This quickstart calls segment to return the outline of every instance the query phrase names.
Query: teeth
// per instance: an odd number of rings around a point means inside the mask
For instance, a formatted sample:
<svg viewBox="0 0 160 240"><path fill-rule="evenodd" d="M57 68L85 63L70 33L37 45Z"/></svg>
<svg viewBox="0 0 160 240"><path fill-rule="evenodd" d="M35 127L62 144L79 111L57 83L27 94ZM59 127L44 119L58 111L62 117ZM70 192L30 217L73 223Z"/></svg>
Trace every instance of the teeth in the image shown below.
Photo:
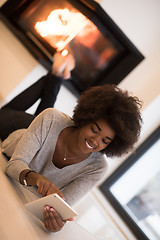
<svg viewBox="0 0 160 240"><path fill-rule="evenodd" d="M88 148L93 149L93 148L86 140L86 144Z"/></svg>

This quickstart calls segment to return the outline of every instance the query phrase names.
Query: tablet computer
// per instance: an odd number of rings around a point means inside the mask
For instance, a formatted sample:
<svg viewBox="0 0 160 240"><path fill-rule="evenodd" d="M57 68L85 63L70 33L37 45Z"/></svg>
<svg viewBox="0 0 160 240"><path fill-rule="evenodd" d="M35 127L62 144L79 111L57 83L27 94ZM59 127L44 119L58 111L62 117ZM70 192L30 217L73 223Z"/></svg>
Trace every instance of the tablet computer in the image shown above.
<svg viewBox="0 0 160 240"><path fill-rule="evenodd" d="M25 204L26 209L28 210L37 217L43 222L44 221L43 216L43 209L45 205L49 205L49 206L54 208L59 214L61 216L62 220L65 220L74 217L78 215L76 211L63 200L59 195L55 193L38 199L29 203Z"/></svg>

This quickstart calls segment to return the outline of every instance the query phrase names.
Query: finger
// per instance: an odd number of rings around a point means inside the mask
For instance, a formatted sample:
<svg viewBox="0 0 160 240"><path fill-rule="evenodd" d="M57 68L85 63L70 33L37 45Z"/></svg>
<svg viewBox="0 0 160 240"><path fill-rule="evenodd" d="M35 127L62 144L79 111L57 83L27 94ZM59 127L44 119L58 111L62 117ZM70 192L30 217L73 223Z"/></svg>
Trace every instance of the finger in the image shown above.
<svg viewBox="0 0 160 240"><path fill-rule="evenodd" d="M39 183L37 185L38 189L38 193L41 194L43 190L43 184Z"/></svg>
<svg viewBox="0 0 160 240"><path fill-rule="evenodd" d="M42 184L38 187L38 193L42 195L42 197L46 196L48 188L47 189L47 185L45 185L44 183Z"/></svg>
<svg viewBox="0 0 160 240"><path fill-rule="evenodd" d="M49 231L54 231L52 224L50 220L50 216L49 213L50 207L49 206L45 206L44 209L43 214L44 212L44 222L45 228ZM55 230L56 232L56 229Z"/></svg>
<svg viewBox="0 0 160 240"><path fill-rule="evenodd" d="M56 192L61 198L65 199L62 192L57 188Z"/></svg>
<svg viewBox="0 0 160 240"><path fill-rule="evenodd" d="M47 192L47 195L54 194L52 193L57 193L61 198L65 199L62 193L56 186L50 185L50 187Z"/></svg>
<svg viewBox="0 0 160 240"><path fill-rule="evenodd" d="M68 221L74 221L74 218L70 218L63 221L66 223Z"/></svg>
<svg viewBox="0 0 160 240"><path fill-rule="evenodd" d="M60 216L57 212L52 206L50 209L50 218L53 224L53 221L55 223L54 227L56 224L57 228L57 229L61 229L64 225L65 222L62 220Z"/></svg>
<svg viewBox="0 0 160 240"><path fill-rule="evenodd" d="M74 218L73 217L66 220L67 221L74 221Z"/></svg>
<svg viewBox="0 0 160 240"><path fill-rule="evenodd" d="M57 193L64 201L65 199L61 191L58 191Z"/></svg>
<svg viewBox="0 0 160 240"><path fill-rule="evenodd" d="M57 212L52 208L48 207L50 206L45 206L44 209L44 220L46 229L49 231L55 232L61 230L64 225L64 223Z"/></svg>
<svg viewBox="0 0 160 240"><path fill-rule="evenodd" d="M49 225L48 224L48 211L47 210L48 206L44 206L43 211L44 224L46 229L48 230Z"/></svg>
<svg viewBox="0 0 160 240"><path fill-rule="evenodd" d="M43 187L41 195L43 196L43 197L47 195L48 191L50 188L50 184L43 184Z"/></svg>

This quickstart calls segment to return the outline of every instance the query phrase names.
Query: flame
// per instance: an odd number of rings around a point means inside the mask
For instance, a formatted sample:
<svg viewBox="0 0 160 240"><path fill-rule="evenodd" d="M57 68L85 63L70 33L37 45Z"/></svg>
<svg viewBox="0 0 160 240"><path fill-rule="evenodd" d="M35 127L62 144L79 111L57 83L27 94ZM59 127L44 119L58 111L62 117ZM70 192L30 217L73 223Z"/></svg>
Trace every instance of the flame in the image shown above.
<svg viewBox="0 0 160 240"><path fill-rule="evenodd" d="M51 11L50 14L49 14L46 21L37 22L35 25L35 28L42 37L46 38L46 39L52 46L56 47L58 51L60 51L80 32L82 28L84 28L89 21L84 15L78 12L74 12L67 9L58 9Z"/></svg>

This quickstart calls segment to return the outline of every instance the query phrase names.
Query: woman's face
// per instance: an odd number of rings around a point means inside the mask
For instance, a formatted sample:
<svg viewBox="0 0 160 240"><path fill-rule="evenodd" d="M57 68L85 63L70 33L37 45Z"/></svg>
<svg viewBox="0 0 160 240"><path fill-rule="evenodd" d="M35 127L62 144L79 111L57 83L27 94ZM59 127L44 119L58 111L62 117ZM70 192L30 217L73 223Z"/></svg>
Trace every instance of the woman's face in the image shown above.
<svg viewBox="0 0 160 240"><path fill-rule="evenodd" d="M115 137L115 133L113 129L109 126L105 120L101 119L100 119L95 122L91 123L90 123L80 128L78 138L78 143L79 147L82 152L87 153L98 152L106 148L111 142L114 138Z"/></svg>

